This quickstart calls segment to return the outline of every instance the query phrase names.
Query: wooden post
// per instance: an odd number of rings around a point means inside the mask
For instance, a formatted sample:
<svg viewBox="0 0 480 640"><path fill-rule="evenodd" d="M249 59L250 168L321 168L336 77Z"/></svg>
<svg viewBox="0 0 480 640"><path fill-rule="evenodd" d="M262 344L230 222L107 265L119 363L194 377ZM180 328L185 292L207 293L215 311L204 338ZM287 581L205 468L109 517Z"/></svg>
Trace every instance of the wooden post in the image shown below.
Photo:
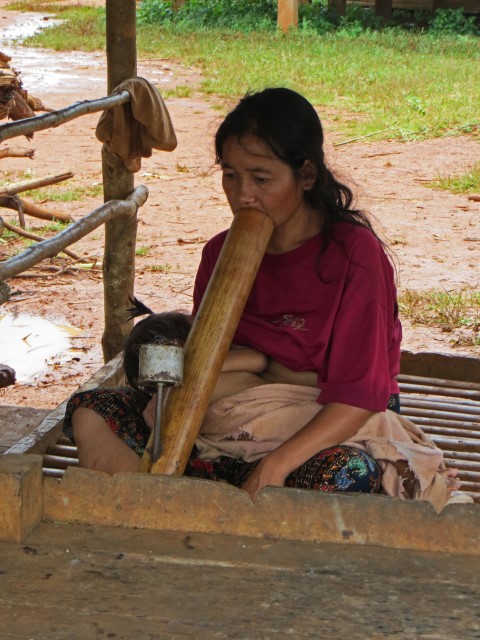
<svg viewBox="0 0 480 640"><path fill-rule="evenodd" d="M277 26L286 34L290 28L298 28L298 0L278 0Z"/></svg>
<svg viewBox="0 0 480 640"><path fill-rule="evenodd" d="M169 475L182 475L208 406L209 400L234 334L273 230L273 220L256 210L243 210L236 214L206 291L185 347L184 382L182 386L172 389L165 403L163 414L162 435L163 452L158 461L151 465L149 452L152 442L148 443L142 462L141 471L148 471L151 466L151 472Z"/></svg>
<svg viewBox="0 0 480 640"><path fill-rule="evenodd" d="M382 18L385 23L390 22L392 15L392 0L375 0L375 16Z"/></svg>
<svg viewBox="0 0 480 640"><path fill-rule="evenodd" d="M137 226L137 216L131 219L112 220L105 224L105 244L103 268L104 288L104 311L105 325L102 340L104 360L109 361L122 349L125 337L131 329L133 322L125 323L125 312L134 289L135 253ZM123 81L137 74L136 45L136 0L106 0L106 39L108 90L109 94ZM124 199L134 190L134 178L123 162L108 150L104 144L102 151L102 161L104 201L115 199Z"/></svg>
<svg viewBox="0 0 480 640"><path fill-rule="evenodd" d="M42 461L41 456L35 455L20 456L16 455L3 455L0 459L0 541L7 541L20 543L37 524L41 521L43 508L42 473Z"/></svg>
<svg viewBox="0 0 480 640"><path fill-rule="evenodd" d="M328 6L329 10L334 10L337 14L341 16L345 16L346 14L346 0L328 0Z"/></svg>

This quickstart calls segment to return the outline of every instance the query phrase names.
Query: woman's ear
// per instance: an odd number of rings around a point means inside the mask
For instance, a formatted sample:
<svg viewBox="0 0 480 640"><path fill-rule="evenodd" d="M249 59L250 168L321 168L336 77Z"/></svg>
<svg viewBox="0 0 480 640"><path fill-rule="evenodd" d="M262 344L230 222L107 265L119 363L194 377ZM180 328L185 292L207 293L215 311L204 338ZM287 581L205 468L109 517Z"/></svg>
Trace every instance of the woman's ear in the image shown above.
<svg viewBox="0 0 480 640"><path fill-rule="evenodd" d="M318 176L318 172L317 168L314 163L310 160L305 160L303 165L299 171L299 175L302 186L305 191L308 191L312 189Z"/></svg>

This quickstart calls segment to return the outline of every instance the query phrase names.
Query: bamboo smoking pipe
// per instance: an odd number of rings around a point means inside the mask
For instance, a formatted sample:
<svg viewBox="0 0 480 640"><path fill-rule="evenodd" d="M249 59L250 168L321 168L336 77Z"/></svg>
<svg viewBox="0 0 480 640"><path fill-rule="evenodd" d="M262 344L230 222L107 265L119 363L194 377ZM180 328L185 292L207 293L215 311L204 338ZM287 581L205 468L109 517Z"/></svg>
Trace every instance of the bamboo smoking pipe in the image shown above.
<svg viewBox="0 0 480 640"><path fill-rule="evenodd" d="M140 470L156 474L175 475L183 474L226 355L228 351L256 275L274 228L273 220L257 210L245 209L236 213L197 313L185 346L183 385L171 390L163 408L162 441L163 449L160 458L153 464L150 457L151 437L143 455Z"/></svg>

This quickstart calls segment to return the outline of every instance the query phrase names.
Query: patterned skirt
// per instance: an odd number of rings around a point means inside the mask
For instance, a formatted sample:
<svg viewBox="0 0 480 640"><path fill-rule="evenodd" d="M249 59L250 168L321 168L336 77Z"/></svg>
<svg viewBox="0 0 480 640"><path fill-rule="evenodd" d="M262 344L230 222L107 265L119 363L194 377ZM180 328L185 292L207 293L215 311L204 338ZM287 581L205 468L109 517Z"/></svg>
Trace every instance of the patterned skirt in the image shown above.
<svg viewBox="0 0 480 640"><path fill-rule="evenodd" d="M381 481L381 470L377 461L366 453L354 447L339 445L319 452L294 471L286 479L284 486L332 492L339 491L374 493L380 491ZM77 408L82 407L91 409L101 416L114 432L141 457L149 439L150 431L143 417L143 412L150 398L129 388L98 388L92 390L76 393L68 402L64 422L63 433L73 441L72 416ZM221 481L240 487L254 470L259 461L248 463L241 459L222 456L210 461L200 460L194 447L185 471L185 476ZM399 413L399 399L397 395L391 397L388 408Z"/></svg>

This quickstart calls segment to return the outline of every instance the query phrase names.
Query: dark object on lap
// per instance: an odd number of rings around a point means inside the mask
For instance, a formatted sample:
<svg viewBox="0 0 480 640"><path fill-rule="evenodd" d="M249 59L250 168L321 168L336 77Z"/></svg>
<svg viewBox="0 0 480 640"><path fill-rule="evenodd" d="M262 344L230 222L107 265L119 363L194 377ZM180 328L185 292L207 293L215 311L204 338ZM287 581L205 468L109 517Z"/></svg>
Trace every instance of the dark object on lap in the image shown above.
<svg viewBox="0 0 480 640"><path fill-rule="evenodd" d="M16 380L16 375L14 369L4 364L0 364L0 388L3 388L15 384Z"/></svg>

